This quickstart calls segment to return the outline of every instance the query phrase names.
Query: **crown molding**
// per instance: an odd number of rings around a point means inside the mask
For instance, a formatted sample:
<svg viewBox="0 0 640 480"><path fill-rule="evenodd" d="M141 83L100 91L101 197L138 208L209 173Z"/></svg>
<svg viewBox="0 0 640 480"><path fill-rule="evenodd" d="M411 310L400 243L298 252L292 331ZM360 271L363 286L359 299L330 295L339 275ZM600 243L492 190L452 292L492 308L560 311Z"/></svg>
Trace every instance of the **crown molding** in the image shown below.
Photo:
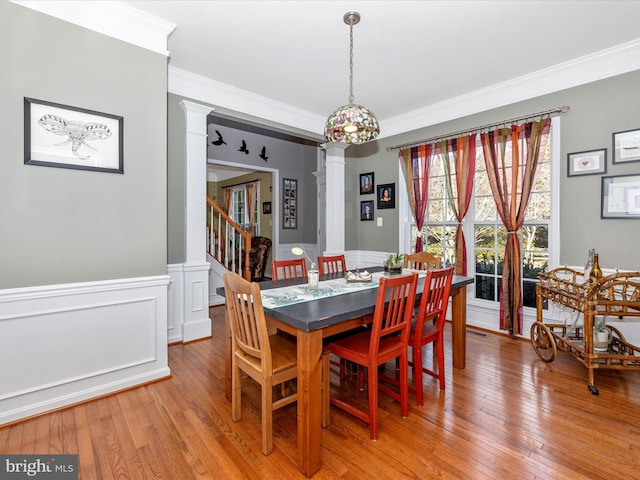
<svg viewBox="0 0 640 480"><path fill-rule="evenodd" d="M640 39L638 39L535 72L454 98L381 121L380 122L381 138L404 133L470 115L600 80L640 69Z"/></svg>
<svg viewBox="0 0 640 480"><path fill-rule="evenodd" d="M14 3L95 31L152 51L168 56L167 42L169 34L175 30L176 25L132 7L119 1L91 1L85 0L65 1L11 0Z"/></svg>
<svg viewBox="0 0 640 480"><path fill-rule="evenodd" d="M325 118L313 113L225 84L173 67L169 67L168 78L168 89L169 93L202 101L215 106L216 110L223 108L250 117L267 120L276 124L286 126L311 137L320 139L324 126Z"/></svg>

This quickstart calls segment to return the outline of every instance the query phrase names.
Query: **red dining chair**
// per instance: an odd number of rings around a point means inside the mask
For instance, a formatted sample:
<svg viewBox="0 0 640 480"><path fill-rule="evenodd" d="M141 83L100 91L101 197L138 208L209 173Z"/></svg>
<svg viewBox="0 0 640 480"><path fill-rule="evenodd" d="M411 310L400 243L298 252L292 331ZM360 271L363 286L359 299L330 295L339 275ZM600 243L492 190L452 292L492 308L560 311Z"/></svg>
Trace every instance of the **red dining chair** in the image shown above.
<svg viewBox="0 0 640 480"><path fill-rule="evenodd" d="M393 277L384 277L380 279L373 319L372 327L356 334L330 343L325 347L327 351L341 358L367 368L368 398L368 411L363 410L341 399L332 397L325 392L325 402L328 398L330 403L369 424L371 440L376 440L378 436L378 389L400 402L402 417L408 417L408 368L407 343L413 307L415 300L417 280L417 273ZM401 380L398 393L378 383L378 366L398 357L400 358ZM358 368L358 382L360 389L364 388L364 377L363 368ZM325 355L324 384L329 386L328 379L327 356ZM323 409L329 409L326 404Z"/></svg>
<svg viewBox="0 0 640 480"><path fill-rule="evenodd" d="M416 394L416 405L423 406L423 385L422 381L423 373L427 374L439 380L440 391L445 391L444 346L444 325L450 294L453 272L453 266L444 269L434 270L428 270L420 303L415 320L410 329L408 344L411 349L409 364L412 368L414 381L414 385L409 384L409 391ZM433 343L433 349L436 365L434 371L423 366L422 357L423 346ZM380 380L395 385L399 385L399 380L381 375Z"/></svg>
<svg viewBox="0 0 640 480"><path fill-rule="evenodd" d="M416 394L416 405L423 405L422 373L425 373L439 380L440 391L445 391L444 348L444 325L450 294L453 272L453 266L438 270L428 270L422 297L417 317L410 331L409 344L412 350L412 364L415 387L409 386L410 390ZM422 365L422 347L432 342L434 351L437 358L437 370L430 370ZM428 292L428 296L423 294Z"/></svg>
<svg viewBox="0 0 640 480"><path fill-rule="evenodd" d="M306 277L307 273L306 262L304 258L288 260L272 260L272 272L273 280L286 279L302 277Z"/></svg>
<svg viewBox="0 0 640 480"><path fill-rule="evenodd" d="M345 255L335 255L333 256L318 256L319 274L321 275L331 273L347 272L346 265Z"/></svg>

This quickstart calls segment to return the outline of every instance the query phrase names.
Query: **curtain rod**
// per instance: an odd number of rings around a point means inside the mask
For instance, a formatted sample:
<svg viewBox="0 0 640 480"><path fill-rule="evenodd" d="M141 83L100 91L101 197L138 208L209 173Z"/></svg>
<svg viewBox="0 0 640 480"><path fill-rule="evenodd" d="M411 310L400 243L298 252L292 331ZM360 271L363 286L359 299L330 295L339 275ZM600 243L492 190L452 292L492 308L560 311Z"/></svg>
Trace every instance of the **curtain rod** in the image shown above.
<svg viewBox="0 0 640 480"><path fill-rule="evenodd" d="M251 183L257 183L259 182L259 178L255 180L248 181L237 183L238 184L229 185L221 187L222 189L231 188L237 186L243 185Z"/></svg>
<svg viewBox="0 0 640 480"><path fill-rule="evenodd" d="M525 119L557 113L564 113L570 110L570 106L565 105L560 107L532 114L522 116L499 122L496 122L478 127L438 136L409 143L387 147L387 151L389 151L433 143L446 139L456 137L465 134L471 133L505 124L511 124Z"/></svg>

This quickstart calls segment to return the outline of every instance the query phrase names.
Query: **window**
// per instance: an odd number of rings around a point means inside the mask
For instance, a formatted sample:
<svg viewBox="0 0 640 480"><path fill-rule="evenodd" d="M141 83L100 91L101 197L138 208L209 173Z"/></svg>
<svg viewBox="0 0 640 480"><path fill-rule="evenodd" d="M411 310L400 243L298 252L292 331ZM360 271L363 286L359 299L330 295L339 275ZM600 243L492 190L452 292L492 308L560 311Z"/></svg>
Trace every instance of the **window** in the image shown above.
<svg viewBox="0 0 640 480"><path fill-rule="evenodd" d="M486 173L482 150L478 139L473 197L463 225L467 246L467 275L474 276L475 298L483 301L498 302L502 283L502 270L507 233L498 216ZM522 257L523 295L524 307L536 307L535 287L538 273L547 270L550 263L550 251L558 234L551 220L558 216L558 205L552 203L551 187L552 183L552 166L559 163L559 153L549 140L536 169L535 183L526 212L525 223L520 233L520 240ZM455 265L455 235L457 224L449 203L441 157L437 155L431 158L429 170L429 201L422 232L418 232L414 223L408 226L409 251L415 251L416 235L421 234L426 244L425 250L443 258L443 265ZM452 196L457 196L455 182L452 182ZM551 137L558 119L553 119ZM509 175L510 165L505 165L505 174Z"/></svg>
<svg viewBox="0 0 640 480"><path fill-rule="evenodd" d="M247 197L246 184L232 186L231 209L231 217L233 221L243 228L249 227L249 219L247 207ZM252 236L258 236L260 231L259 224L260 219L258 206L259 204L259 182L255 182L257 187L253 204L250 208L253 208L253 223Z"/></svg>

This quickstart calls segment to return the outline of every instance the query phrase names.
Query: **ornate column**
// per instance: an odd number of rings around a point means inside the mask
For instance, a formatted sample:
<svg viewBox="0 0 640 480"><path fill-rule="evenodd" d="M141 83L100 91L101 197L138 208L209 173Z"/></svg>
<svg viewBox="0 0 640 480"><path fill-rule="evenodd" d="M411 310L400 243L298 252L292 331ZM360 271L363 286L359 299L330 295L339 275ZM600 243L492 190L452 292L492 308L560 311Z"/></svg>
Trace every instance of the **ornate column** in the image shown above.
<svg viewBox="0 0 640 480"><path fill-rule="evenodd" d="M205 226L206 212L207 148L207 115L213 110L211 107L184 100L179 103L185 112L186 127L185 138L185 231L186 261L183 266L183 308L182 341L186 342L211 336L211 322L209 316L209 264L206 258L206 230Z"/></svg>
<svg viewBox="0 0 640 480"><path fill-rule="evenodd" d="M326 252L337 253L345 252L345 151L349 144L333 142L329 142L321 145L326 150L326 198L325 233L326 244L325 247Z"/></svg>

